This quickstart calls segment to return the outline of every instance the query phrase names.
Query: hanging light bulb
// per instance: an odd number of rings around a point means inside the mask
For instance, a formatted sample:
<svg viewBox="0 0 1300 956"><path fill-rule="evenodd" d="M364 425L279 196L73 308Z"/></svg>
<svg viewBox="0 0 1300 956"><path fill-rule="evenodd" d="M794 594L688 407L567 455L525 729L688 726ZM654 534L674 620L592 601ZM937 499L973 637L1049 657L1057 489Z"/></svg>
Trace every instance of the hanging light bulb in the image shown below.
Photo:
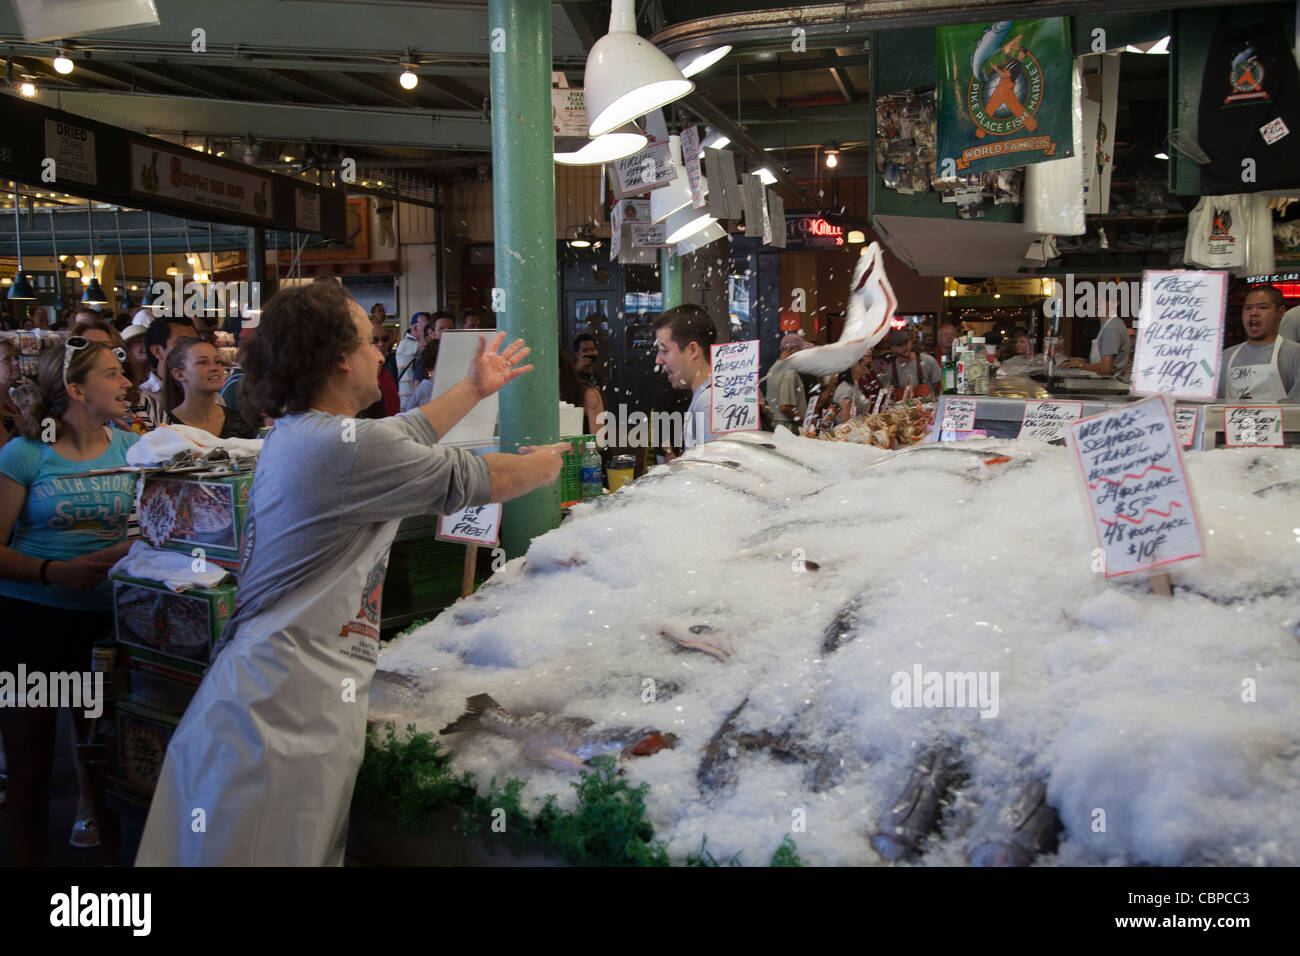
<svg viewBox="0 0 1300 956"><path fill-rule="evenodd" d="M23 97L31 98L36 95L36 88L35 84L29 81L23 81L20 85L20 92Z"/></svg>
<svg viewBox="0 0 1300 956"><path fill-rule="evenodd" d="M58 50L56 56L53 61L53 65L56 71L63 75L70 74L74 68L74 63L66 54L63 50Z"/></svg>
<svg viewBox="0 0 1300 956"><path fill-rule="evenodd" d="M584 93L589 123L589 135L593 138L690 94L695 86L667 56L651 43L638 35L633 0L612 0L609 31L593 45L588 55L584 78Z"/></svg>
<svg viewBox="0 0 1300 956"><path fill-rule="evenodd" d="M402 87L407 90L412 90L418 85L419 79L418 75L413 70L413 64L402 64L404 69L399 78L399 82Z"/></svg>
<svg viewBox="0 0 1300 956"><path fill-rule="evenodd" d="M176 265L174 261L169 264L166 270L166 274L169 276L174 276L179 274L179 270Z"/></svg>

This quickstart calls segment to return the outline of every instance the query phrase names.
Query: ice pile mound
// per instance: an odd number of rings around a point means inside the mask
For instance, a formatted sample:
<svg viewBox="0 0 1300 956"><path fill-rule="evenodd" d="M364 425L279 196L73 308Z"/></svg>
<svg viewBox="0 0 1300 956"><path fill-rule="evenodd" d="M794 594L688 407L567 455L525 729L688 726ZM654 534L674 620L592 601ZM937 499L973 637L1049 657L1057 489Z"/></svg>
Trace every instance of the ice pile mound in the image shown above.
<svg viewBox="0 0 1300 956"><path fill-rule="evenodd" d="M928 864L964 864L980 830L1036 781L1064 826L1058 847L1036 857L1043 864L1300 864L1300 471L1294 450L1242 449L1189 454L1186 462L1207 535L1206 559L1174 570L1174 598L1152 595L1146 583L1109 583L1099 573L1068 450L1033 442L980 441L894 450L802 439L782 432L708 444L599 502L584 505L479 590L383 653L371 699L371 716L438 732L465 713L467 698L486 693L510 714L589 719L584 735L625 727L676 735L672 748L623 760L631 782L651 785L646 804L657 834L678 861L707 841L714 857L760 864L791 834L804 861L820 864L881 864L871 838L885 827L916 764L937 742L959 757L963 782L942 804L942 833L921 842L912 858ZM534 802L551 793L571 806L573 772L527 757L520 740L487 731L438 737L479 781L523 777ZM899 677L931 672L976 673L992 696L977 706L930 706ZM731 655L685 648L664 634L730 646Z"/></svg>

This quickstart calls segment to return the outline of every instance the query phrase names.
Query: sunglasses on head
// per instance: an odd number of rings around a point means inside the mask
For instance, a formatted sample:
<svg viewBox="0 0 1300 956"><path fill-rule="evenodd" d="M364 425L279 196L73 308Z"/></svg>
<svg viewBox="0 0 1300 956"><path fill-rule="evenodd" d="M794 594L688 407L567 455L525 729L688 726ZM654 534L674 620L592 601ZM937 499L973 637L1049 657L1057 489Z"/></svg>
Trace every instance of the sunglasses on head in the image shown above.
<svg viewBox="0 0 1300 956"><path fill-rule="evenodd" d="M83 336L70 336L65 343L65 354L63 364L63 382L66 390L69 384L68 377L69 367L74 353L89 346L92 341ZM109 347L120 363L125 365L128 356L124 348L118 347Z"/></svg>

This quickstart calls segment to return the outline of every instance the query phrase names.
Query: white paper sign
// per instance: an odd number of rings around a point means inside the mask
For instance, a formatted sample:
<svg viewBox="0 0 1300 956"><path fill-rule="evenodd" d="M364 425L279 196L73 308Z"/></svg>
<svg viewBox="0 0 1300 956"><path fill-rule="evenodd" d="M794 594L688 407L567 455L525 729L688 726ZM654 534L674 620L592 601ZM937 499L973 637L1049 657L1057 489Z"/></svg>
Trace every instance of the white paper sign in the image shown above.
<svg viewBox="0 0 1300 956"><path fill-rule="evenodd" d="M631 237L633 246L655 248L666 247L666 222L657 224L635 224L630 226Z"/></svg>
<svg viewBox="0 0 1300 956"><path fill-rule="evenodd" d="M95 134L90 130L52 119L45 119L45 157L54 160L56 181L70 180L91 185L97 185L97 176L95 160Z"/></svg>
<svg viewBox="0 0 1300 956"><path fill-rule="evenodd" d="M437 539L448 540L495 546L499 541L499 527L503 508L499 502L485 505L469 507L455 513L440 517Z"/></svg>
<svg viewBox="0 0 1300 956"><path fill-rule="evenodd" d="M617 190L621 198L646 193L655 188L664 187L676 178L677 173L667 142L649 146L638 153L615 162Z"/></svg>
<svg viewBox="0 0 1300 956"><path fill-rule="evenodd" d="M553 134L557 137L588 137L588 126L585 108L584 90L580 89L552 89L553 123Z"/></svg>
<svg viewBox="0 0 1300 956"><path fill-rule="evenodd" d="M760 426L758 405L759 345L758 339L711 346L712 387L711 392L711 429L715 432L757 430Z"/></svg>
<svg viewBox="0 0 1300 956"><path fill-rule="evenodd" d="M974 429L978 400L963 398L950 398L945 399L943 417L940 427L940 431L969 431Z"/></svg>
<svg viewBox="0 0 1300 956"><path fill-rule="evenodd" d="M1107 579L1145 572L1202 555L1204 550L1200 528L1173 421L1163 398L1154 397L1072 423L1069 427L1070 442L1083 478L1092 524L1105 558L1104 568Z"/></svg>
<svg viewBox="0 0 1300 956"><path fill-rule="evenodd" d="M295 224L298 230L303 232L320 233L321 229L320 220L320 193L295 187Z"/></svg>
<svg viewBox="0 0 1300 956"><path fill-rule="evenodd" d="M1224 419L1225 445L1232 447L1245 446L1268 446L1281 447L1284 443L1283 434L1282 407L1275 405L1251 405L1247 406L1224 406Z"/></svg>
<svg viewBox="0 0 1300 956"><path fill-rule="evenodd" d="M495 333L491 330L446 330L442 333L434 373L431 400L439 397L465 378L480 336L490 342ZM447 434L439 437L440 444L473 443L492 439L497 424L499 395L495 393L476 404Z"/></svg>
<svg viewBox="0 0 1300 956"><path fill-rule="evenodd" d="M1185 448L1190 448L1195 442L1200 416L1200 408L1196 406L1186 406L1180 405L1175 407L1175 424L1180 444Z"/></svg>
<svg viewBox="0 0 1300 956"><path fill-rule="evenodd" d="M1216 395L1229 274L1222 271L1145 271L1143 279L1141 297L1141 320L1137 330L1132 373L1132 392L1136 394L1166 393L1185 398L1213 399Z"/></svg>
<svg viewBox="0 0 1300 956"><path fill-rule="evenodd" d="M681 138L681 145L692 201L692 209L703 209L707 202L702 182L701 153L698 126L691 126L682 131Z"/></svg>
<svg viewBox="0 0 1300 956"><path fill-rule="evenodd" d="M1082 402L1059 401L1027 401L1021 428L1018 437L1022 439L1030 438L1047 442L1063 440L1068 424L1079 419L1082 413Z"/></svg>

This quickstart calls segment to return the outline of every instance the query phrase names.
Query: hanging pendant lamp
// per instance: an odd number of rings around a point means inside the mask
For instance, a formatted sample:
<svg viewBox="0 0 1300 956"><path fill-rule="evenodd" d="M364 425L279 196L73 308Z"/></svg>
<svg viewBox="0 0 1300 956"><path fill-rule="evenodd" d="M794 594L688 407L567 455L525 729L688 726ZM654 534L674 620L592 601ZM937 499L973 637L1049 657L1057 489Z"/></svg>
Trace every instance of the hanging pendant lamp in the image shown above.
<svg viewBox="0 0 1300 956"><path fill-rule="evenodd" d="M629 123L618 129L588 140L580 137L570 137L557 140L554 155L554 162L565 165L598 165L622 159L641 151L648 143L648 139L634 123Z"/></svg>
<svg viewBox="0 0 1300 956"><path fill-rule="evenodd" d="M89 258L92 277L81 297L81 303L91 305L106 305L107 301L95 271L93 220L93 200L88 199L87 207L90 248Z"/></svg>
<svg viewBox="0 0 1300 956"><path fill-rule="evenodd" d="M590 137L594 138L618 128L626 123L688 95L696 87L665 54L638 34L633 0L612 0L609 31L594 44L588 56L583 83Z"/></svg>
<svg viewBox="0 0 1300 956"><path fill-rule="evenodd" d="M650 209L651 221L655 223L662 222L672 214L692 205L693 199L683 158L680 135L670 135L669 140L670 157L677 172L677 177L667 185L653 190L650 195ZM701 175L701 190L707 193L707 185Z"/></svg>
<svg viewBox="0 0 1300 956"><path fill-rule="evenodd" d="M8 291L8 301L34 301L36 297L30 278L23 270L20 228L19 199L16 179L13 184L14 190L15 235L17 247L17 271L13 284Z"/></svg>

